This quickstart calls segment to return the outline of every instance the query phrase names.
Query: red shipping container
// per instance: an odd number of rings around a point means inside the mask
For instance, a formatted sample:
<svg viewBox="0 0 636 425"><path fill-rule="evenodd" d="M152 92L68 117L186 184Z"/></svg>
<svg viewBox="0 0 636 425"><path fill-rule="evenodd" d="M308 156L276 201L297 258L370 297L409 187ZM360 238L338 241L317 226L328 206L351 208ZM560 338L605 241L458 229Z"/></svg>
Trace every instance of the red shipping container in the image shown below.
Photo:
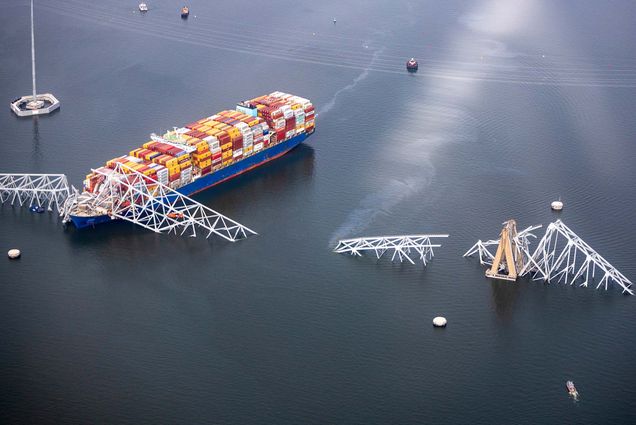
<svg viewBox="0 0 636 425"><path fill-rule="evenodd" d="M188 124L184 127L191 129L192 129L196 126L200 124L196 122L194 122L189 124Z"/></svg>
<svg viewBox="0 0 636 425"><path fill-rule="evenodd" d="M205 175L210 173L212 168L212 166L210 166L203 168L201 171L201 175Z"/></svg>
<svg viewBox="0 0 636 425"><path fill-rule="evenodd" d="M239 136L233 140L233 150L235 150L242 149L243 145L243 136L241 135Z"/></svg>
<svg viewBox="0 0 636 425"><path fill-rule="evenodd" d="M285 127L286 131L289 131L295 129L296 125L296 121L295 117L291 117L293 118L286 119L286 123Z"/></svg>
<svg viewBox="0 0 636 425"><path fill-rule="evenodd" d="M172 175L169 175L169 181L171 182L176 180L180 178L180 174L182 173L176 173Z"/></svg>
<svg viewBox="0 0 636 425"><path fill-rule="evenodd" d="M214 160L220 158L222 158L222 152L217 152L219 153L212 154L212 159Z"/></svg>
<svg viewBox="0 0 636 425"><path fill-rule="evenodd" d="M275 133L276 135L276 140L279 141L283 141L285 138L286 131L284 130L280 130ZM274 140L273 142L275 142Z"/></svg>

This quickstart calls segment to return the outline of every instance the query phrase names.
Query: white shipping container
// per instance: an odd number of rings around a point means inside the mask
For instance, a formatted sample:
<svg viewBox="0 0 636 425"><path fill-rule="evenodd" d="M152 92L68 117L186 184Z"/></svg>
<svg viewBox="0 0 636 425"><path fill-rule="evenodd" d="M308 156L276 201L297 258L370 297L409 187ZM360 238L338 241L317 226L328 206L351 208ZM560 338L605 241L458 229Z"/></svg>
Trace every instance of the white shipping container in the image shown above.
<svg viewBox="0 0 636 425"><path fill-rule="evenodd" d="M254 152L257 152L263 149L263 142L259 142L259 143L254 144L253 148Z"/></svg>
<svg viewBox="0 0 636 425"><path fill-rule="evenodd" d="M234 158L241 156L243 152L241 148L240 148L236 150L234 150L233 155Z"/></svg>

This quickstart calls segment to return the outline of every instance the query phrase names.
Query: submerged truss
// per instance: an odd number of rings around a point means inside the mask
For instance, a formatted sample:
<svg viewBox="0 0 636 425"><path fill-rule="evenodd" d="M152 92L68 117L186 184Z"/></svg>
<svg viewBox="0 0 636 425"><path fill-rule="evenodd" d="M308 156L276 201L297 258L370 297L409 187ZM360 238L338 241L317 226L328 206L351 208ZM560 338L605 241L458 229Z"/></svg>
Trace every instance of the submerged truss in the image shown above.
<svg viewBox="0 0 636 425"><path fill-rule="evenodd" d="M61 211L65 201L76 189L69 185L67 178L64 174L0 174L0 202L4 203L10 201L12 206L17 202L19 206L35 206L46 207L50 212L54 209Z"/></svg>
<svg viewBox="0 0 636 425"><path fill-rule="evenodd" d="M435 235L415 235L366 237L340 240L333 252L340 253L349 253L352 255L362 256L362 251L374 251L378 260L388 251L392 251L391 262L397 257L401 262L406 258L411 264L415 264L410 255L412 251L418 253L420 259L424 265L434 256L433 249L442 246L439 244L433 244L430 238L445 238L449 236L448 234L439 234Z"/></svg>
<svg viewBox="0 0 636 425"><path fill-rule="evenodd" d="M191 230L191 236L197 236L197 228L204 230L206 238L214 234L232 242L257 234L253 230L170 188L144 175L121 164L117 164L113 171L107 173L100 170L92 170L103 177L98 193L85 199L83 194L67 203L65 213L67 217L72 210L83 209L91 211L105 210L112 218L119 218L133 223L157 233L174 232L182 235Z"/></svg>
<svg viewBox="0 0 636 425"><path fill-rule="evenodd" d="M549 282L566 283L572 285L579 279L584 279L580 286L586 287L597 275L603 274L597 284L596 289L603 286L607 291L610 281L618 284L624 293L635 294L631 288L632 283L561 221L559 220L549 224L544 235L538 243L537 247L532 254L529 249L529 237L536 237L530 232L542 226L532 226L517 234L514 243L521 253L524 259L524 265L517 275L522 276L529 274L533 275L534 280L542 280ZM487 248L499 245L500 240L492 240L484 242L480 240L464 254L464 258L478 253L481 265L492 266L496 257ZM505 268L502 263L500 269Z"/></svg>

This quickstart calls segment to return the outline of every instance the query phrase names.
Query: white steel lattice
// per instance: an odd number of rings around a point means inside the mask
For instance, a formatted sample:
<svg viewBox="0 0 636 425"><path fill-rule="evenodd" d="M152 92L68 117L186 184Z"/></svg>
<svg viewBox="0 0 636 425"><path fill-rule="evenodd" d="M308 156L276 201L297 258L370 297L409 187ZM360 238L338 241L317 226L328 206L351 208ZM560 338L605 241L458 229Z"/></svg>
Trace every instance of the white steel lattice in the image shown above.
<svg viewBox="0 0 636 425"><path fill-rule="evenodd" d="M35 205L45 207L50 211L54 209L61 210L65 201L71 194L74 189L68 184L67 177L63 174L0 174L0 202L10 202L13 206L16 202L21 206L31 206Z"/></svg>
<svg viewBox="0 0 636 425"><path fill-rule="evenodd" d="M635 294L631 288L632 282L629 280L561 221L559 220L549 224L543 237L531 257L532 261L528 262L521 273L533 273L536 279L542 279L551 283L555 278L558 283L562 281L571 285L579 278L584 279L580 286L587 287L589 282L594 280L597 274L603 274L596 286L596 290L603 286L607 291L610 281L618 284L624 293Z"/></svg>
<svg viewBox="0 0 636 425"><path fill-rule="evenodd" d="M478 253L479 255L480 264L485 265L492 266L495 256L489 249L494 247L496 249L500 242L500 240L494 240L482 241L480 240L464 254L463 257L468 257ZM523 259L522 263L525 264L530 256L529 248L530 238L536 238L536 236L531 232L542 227L542 225L535 225L529 227L518 233L512 240L515 250L515 255L522 255ZM503 270L505 263L502 263L499 270Z"/></svg>
<svg viewBox="0 0 636 425"><path fill-rule="evenodd" d="M196 201L122 164L117 164L114 170L108 173L98 170L92 170L104 177L98 192L95 196L80 195L66 205L66 220L69 214L80 209L92 211L104 211L113 217L128 221L158 233L173 232L183 234L190 229L192 236L196 236L196 229L201 228L207 233L206 238L214 234L232 242L256 234L256 232Z"/></svg>
<svg viewBox="0 0 636 425"><path fill-rule="evenodd" d="M432 243L430 238L445 238L449 236L448 234L438 234L436 235L414 235L392 236L381 236L357 238L340 240L334 251L337 253L347 253L354 255L361 256L363 251L374 251L378 260L388 251L393 251L391 262L397 257L401 262L406 258L411 264L415 264L410 255L412 251L418 253L420 259L424 265L434 256L433 249L442 245Z"/></svg>
<svg viewBox="0 0 636 425"><path fill-rule="evenodd" d="M536 237L530 232L542 226L532 226L519 233L515 239L515 243L523 255L524 265L520 271L519 277L532 273L534 280L543 280L547 282L563 282L573 285L577 279L584 279L580 286L586 287L601 272L602 276L596 286L596 290L602 286L607 290L610 282L614 282L622 288L622 292L635 295L631 287L632 283L561 221L559 220L549 224L543 237L539 241L536 249L531 253L529 249L529 237ZM499 240L491 240L484 242L480 240L464 254L464 258L479 253L480 264L492 266L494 255L489 251L489 247L495 247L499 244Z"/></svg>

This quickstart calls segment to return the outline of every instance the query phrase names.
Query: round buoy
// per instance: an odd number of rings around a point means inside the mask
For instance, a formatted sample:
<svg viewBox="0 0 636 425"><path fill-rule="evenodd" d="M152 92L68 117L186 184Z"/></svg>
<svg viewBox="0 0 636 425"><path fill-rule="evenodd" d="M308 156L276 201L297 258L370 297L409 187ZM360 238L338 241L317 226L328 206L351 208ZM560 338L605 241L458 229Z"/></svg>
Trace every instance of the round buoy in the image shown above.
<svg viewBox="0 0 636 425"><path fill-rule="evenodd" d="M436 327L445 327L447 323L447 319L444 317L438 316L433 319L433 325Z"/></svg>
<svg viewBox="0 0 636 425"><path fill-rule="evenodd" d="M11 259L16 259L20 257L21 253L19 249L12 249L8 251L8 257Z"/></svg>
<svg viewBox="0 0 636 425"><path fill-rule="evenodd" d="M560 201L553 201L551 204L551 206L552 210L559 211L561 211L563 208L563 202L559 200Z"/></svg>

